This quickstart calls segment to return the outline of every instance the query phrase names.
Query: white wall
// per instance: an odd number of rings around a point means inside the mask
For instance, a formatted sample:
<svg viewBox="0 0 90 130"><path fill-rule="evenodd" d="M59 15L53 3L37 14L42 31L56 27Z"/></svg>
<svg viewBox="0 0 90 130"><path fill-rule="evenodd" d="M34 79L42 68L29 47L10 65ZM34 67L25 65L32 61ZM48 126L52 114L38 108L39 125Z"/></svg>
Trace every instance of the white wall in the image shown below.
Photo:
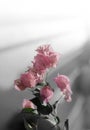
<svg viewBox="0 0 90 130"><path fill-rule="evenodd" d="M60 52L63 55L78 48L82 46L87 39L88 35L87 28L87 24L86 20L84 16L88 16L88 2L76 1L74 3L71 1L67 2L65 1L61 2L60 0L58 2L54 1L47 1L43 2L40 0L37 3L36 1L30 2L32 1L17 0L12 2L12 0L1 0L0 3L0 88L4 89L8 88L13 87L13 80L17 78L19 74L25 70L30 63L31 65L31 60L35 54L34 50L35 50L38 45L50 43L54 48L55 50ZM84 12L83 9L87 9ZM81 14L83 13L84 15Z"/></svg>

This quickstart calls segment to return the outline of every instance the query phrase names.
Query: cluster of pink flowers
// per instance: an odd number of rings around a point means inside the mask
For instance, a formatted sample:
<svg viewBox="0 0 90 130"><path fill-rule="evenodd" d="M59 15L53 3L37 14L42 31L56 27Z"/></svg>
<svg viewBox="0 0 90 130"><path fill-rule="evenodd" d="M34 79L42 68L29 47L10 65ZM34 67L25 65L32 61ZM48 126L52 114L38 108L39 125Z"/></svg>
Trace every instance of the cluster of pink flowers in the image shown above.
<svg viewBox="0 0 90 130"><path fill-rule="evenodd" d="M44 45L39 47L38 47L36 51L37 51L37 55L35 56L33 61L32 62L32 66L27 70L28 71L22 74L21 75L19 79L15 80L15 88L18 90L25 90L27 88L36 88L38 84L44 82L42 81L46 82L44 86L41 87L40 92L40 96L43 101L44 102L48 103L51 98L52 98L54 94L54 90L51 88L50 84L43 80L46 80L44 79L47 72L50 68L55 67L56 67L60 57L60 54L54 51L52 47L49 45ZM63 94L66 101L69 102L71 101L71 96L72 92L70 86L70 82L68 77L64 75L59 75L59 74L53 79L55 80L53 80L60 89L60 92L61 90ZM33 108L34 108L34 104L29 100L28 99L24 99L23 104L23 108L28 108L26 107Z"/></svg>
<svg viewBox="0 0 90 130"><path fill-rule="evenodd" d="M30 88L35 87L37 83L38 83L42 82L43 78L43 77L45 74L45 73L47 70L48 69L52 67L55 67L59 59L59 53L54 52L50 45L43 45L45 46L41 46L35 51L37 51L37 55L34 57L34 61L32 61L33 65L28 71L23 74L21 74L20 79L15 80L15 88L19 90L23 90L27 88L27 87Z"/></svg>

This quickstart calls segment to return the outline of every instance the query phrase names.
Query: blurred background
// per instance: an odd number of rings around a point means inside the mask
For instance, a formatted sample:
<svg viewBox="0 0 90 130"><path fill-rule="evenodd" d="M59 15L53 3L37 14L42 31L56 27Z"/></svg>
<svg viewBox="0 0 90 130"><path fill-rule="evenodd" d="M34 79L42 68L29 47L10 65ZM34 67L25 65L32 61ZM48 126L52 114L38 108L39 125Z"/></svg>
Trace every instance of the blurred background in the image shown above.
<svg viewBox="0 0 90 130"><path fill-rule="evenodd" d="M13 81L23 72L28 68L26 67L31 65L31 61L35 54L35 50L39 45L46 44L51 44L56 51L61 53L61 59L57 69L52 72L49 76L49 80L59 72L59 73L67 75L71 80L71 84L73 92L72 98L72 102L68 104L64 102L60 105L59 104L58 113L61 118L61 123L66 119L64 118L69 118L70 130L89 130L90 128L90 69L90 1L88 0L47 0L32 0L34 1L28 0L14 0L16 1L8 0L0 0L0 129L5 130L10 130L8 127L8 122L10 123L15 113L19 112L22 107L22 102L23 98L30 98L30 93L25 90L24 92L17 92L14 88ZM54 84L51 82L52 86Z"/></svg>

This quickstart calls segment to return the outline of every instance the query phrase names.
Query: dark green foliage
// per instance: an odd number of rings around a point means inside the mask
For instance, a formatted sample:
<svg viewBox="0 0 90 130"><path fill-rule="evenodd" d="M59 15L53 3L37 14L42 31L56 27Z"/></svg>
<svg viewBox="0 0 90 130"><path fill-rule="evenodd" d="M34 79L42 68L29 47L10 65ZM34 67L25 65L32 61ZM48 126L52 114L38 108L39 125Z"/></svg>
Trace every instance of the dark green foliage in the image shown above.
<svg viewBox="0 0 90 130"><path fill-rule="evenodd" d="M26 129L27 130L33 130L33 128L24 118L24 125Z"/></svg>
<svg viewBox="0 0 90 130"><path fill-rule="evenodd" d="M40 113L44 115L47 115L51 113L53 109L52 108L52 107L48 102L46 106L42 104L41 100L37 97L33 98L31 101L37 106L37 110L39 113L40 115Z"/></svg>

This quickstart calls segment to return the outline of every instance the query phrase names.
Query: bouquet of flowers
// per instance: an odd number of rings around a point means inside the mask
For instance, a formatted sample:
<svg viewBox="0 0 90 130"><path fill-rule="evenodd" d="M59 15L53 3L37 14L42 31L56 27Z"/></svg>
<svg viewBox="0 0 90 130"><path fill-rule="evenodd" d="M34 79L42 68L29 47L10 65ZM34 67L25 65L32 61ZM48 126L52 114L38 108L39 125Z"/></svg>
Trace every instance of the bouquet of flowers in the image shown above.
<svg viewBox="0 0 90 130"><path fill-rule="evenodd" d="M57 114L57 105L61 99L62 98L69 102L71 101L71 96L72 92L70 86L70 81L68 77L67 76L58 74L57 76L53 78L53 80L56 84L56 85L60 90L60 95L59 99L54 102L55 103L50 104L50 100L53 98L55 90L54 89L47 80L47 75L51 69L52 68L54 68L55 69L59 60L60 56L60 54L54 51L51 45L43 45L39 47L36 50L37 53L32 62L32 66L29 67L25 73L21 74L19 79L16 79L14 83L15 85L15 89L23 91L23 90L28 89L31 91L34 96L32 99L24 99L23 103L22 104L22 112L25 113L32 115L32 118L35 116L37 117L36 120L37 121L33 121L31 118L29 122L24 116L23 119L24 125L26 130L36 130L38 129L39 121L40 118L47 120L52 123L52 119L54 123L53 127L57 126L57 129L60 129L59 125L60 121L60 120ZM67 130L68 128L68 120L67 119L65 123Z"/></svg>

